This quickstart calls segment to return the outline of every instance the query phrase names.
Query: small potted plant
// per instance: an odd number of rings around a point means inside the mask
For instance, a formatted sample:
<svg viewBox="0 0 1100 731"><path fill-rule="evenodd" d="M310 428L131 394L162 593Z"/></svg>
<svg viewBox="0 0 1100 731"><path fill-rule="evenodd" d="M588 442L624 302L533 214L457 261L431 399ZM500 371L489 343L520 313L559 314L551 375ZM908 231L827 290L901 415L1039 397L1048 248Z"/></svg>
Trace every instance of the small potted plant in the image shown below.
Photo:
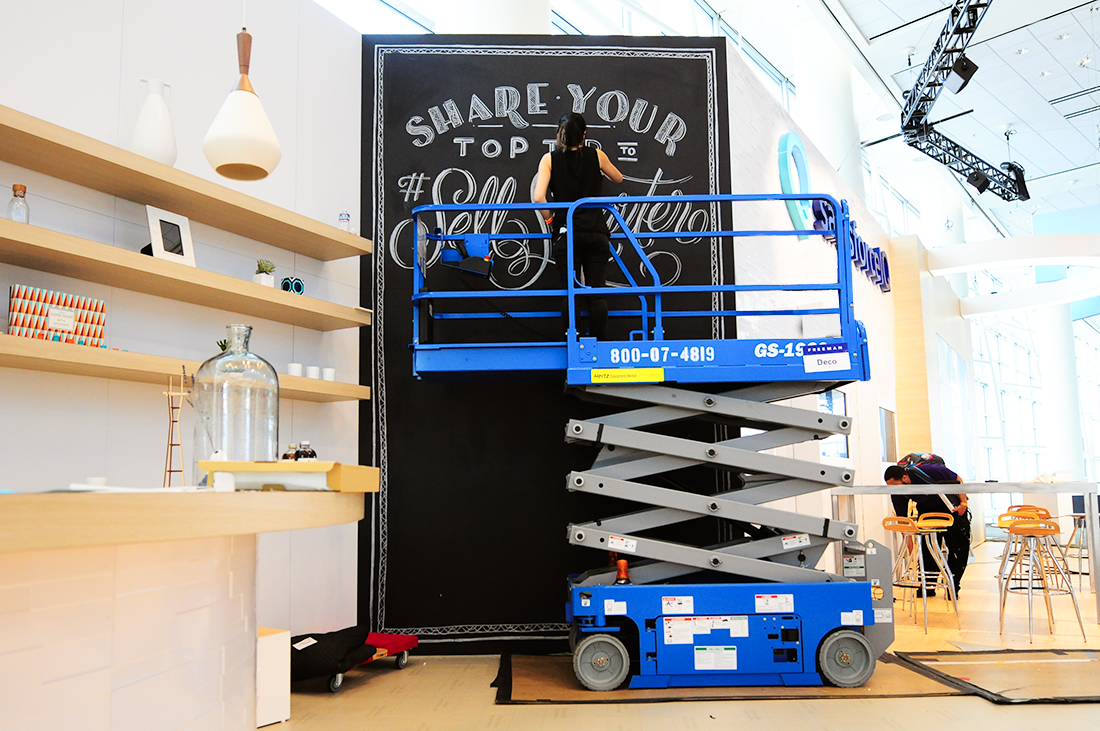
<svg viewBox="0 0 1100 731"><path fill-rule="evenodd" d="M275 267L274 263L265 259L258 259L256 271L252 278L253 282L266 286L275 288L275 278L273 274Z"/></svg>

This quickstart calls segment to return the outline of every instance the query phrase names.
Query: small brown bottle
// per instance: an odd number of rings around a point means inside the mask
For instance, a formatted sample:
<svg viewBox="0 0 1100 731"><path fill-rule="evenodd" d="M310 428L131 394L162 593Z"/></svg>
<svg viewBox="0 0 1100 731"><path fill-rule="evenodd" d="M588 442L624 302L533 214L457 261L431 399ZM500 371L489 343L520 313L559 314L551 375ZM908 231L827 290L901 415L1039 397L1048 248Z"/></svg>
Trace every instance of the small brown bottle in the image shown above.
<svg viewBox="0 0 1100 731"><path fill-rule="evenodd" d="M293 444L289 444L287 450L283 454L280 461L292 461L296 459L296 453L299 445L291 443Z"/></svg>
<svg viewBox="0 0 1100 731"><path fill-rule="evenodd" d="M298 447L295 458L298 461L317 461L317 454L310 446L310 442L307 440L303 440Z"/></svg>

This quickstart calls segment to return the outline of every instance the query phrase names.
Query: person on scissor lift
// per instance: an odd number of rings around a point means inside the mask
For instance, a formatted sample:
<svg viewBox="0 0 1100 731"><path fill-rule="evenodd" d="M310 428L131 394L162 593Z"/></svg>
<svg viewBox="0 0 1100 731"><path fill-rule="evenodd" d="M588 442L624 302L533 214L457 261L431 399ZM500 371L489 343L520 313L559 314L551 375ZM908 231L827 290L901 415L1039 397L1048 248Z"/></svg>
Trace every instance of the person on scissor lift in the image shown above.
<svg viewBox="0 0 1100 731"><path fill-rule="evenodd" d="M557 149L544 155L540 162L532 202L548 203L548 192L555 203L572 202L582 198L600 196L604 177L615 183L621 183L624 177L602 150L586 145L586 122L581 114L571 113L560 118L557 134ZM583 283L589 287L604 287L610 254L610 233L606 220L606 212L599 209L578 210L574 220L574 268L577 273L583 272ZM567 258L566 212L562 210L542 210L542 214L553 235L552 255L557 269L560 289L566 289L569 276ZM604 337L608 316L608 304L604 297L588 297L589 335L600 339ZM563 317L568 328L568 303L563 307Z"/></svg>

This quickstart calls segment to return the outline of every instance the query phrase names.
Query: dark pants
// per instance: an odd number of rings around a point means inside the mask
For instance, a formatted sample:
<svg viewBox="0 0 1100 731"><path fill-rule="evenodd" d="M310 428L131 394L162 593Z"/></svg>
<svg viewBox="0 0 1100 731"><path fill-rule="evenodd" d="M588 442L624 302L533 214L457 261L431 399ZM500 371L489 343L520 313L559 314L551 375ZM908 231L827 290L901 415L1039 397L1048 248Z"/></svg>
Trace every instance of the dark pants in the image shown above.
<svg viewBox="0 0 1100 731"><path fill-rule="evenodd" d="M967 566L969 556L971 536L971 523L970 514L968 510L964 515L960 516L955 512L953 525L947 529L944 535L948 556L948 566L954 579L956 588L960 586L963 574Z"/></svg>
<svg viewBox="0 0 1100 731"><path fill-rule="evenodd" d="M610 256L610 248L609 237L602 233L575 231L573 240L574 250L574 273L583 272L586 287L604 287L606 280L606 273ZM586 307L589 313L588 334L601 340L605 334L608 317L608 305L605 298L594 296L578 297L577 312ZM569 276L565 233L555 237L552 253L557 271L559 288L566 289ZM568 303L564 301L562 306L564 329L568 330ZM583 330L578 322L578 335L583 335Z"/></svg>

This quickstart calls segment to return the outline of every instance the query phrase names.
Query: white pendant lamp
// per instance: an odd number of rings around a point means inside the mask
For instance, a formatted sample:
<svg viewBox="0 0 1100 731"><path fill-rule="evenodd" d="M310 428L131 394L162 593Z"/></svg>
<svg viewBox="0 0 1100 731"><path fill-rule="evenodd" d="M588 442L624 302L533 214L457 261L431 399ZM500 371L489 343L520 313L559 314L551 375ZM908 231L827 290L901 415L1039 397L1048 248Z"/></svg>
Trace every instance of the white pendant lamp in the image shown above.
<svg viewBox="0 0 1100 731"><path fill-rule="evenodd" d="M274 170L281 157L281 146L248 77L252 36L244 28L237 36L240 77L209 128L203 143L203 153L217 173L230 179L248 181L263 179Z"/></svg>

